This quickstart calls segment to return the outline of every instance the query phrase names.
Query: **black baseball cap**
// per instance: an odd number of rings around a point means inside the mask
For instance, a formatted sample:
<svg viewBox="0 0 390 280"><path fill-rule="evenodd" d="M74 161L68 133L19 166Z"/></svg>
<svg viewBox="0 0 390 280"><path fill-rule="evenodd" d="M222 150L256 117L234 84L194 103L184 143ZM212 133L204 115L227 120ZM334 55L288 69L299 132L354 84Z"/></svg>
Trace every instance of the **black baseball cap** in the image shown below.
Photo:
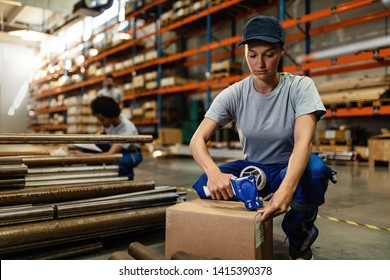
<svg viewBox="0 0 390 280"><path fill-rule="evenodd" d="M251 40L260 40L272 43L276 43L279 42L284 43L283 34L283 29L279 22L275 17L259 15L250 19L246 24L243 31L242 37L242 41L237 45L239 46L247 43Z"/></svg>

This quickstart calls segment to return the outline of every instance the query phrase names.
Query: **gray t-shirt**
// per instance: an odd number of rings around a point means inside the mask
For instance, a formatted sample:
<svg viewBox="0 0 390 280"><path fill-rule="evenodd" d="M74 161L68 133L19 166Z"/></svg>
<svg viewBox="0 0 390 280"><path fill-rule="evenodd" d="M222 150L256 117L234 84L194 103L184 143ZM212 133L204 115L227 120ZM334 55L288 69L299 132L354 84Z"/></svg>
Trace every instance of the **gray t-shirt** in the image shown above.
<svg viewBox="0 0 390 280"><path fill-rule="evenodd" d="M130 121L124 116L120 114L121 119L121 123L117 126L112 125L108 128L104 128L105 133L108 134L117 134L121 135L126 134L134 135L138 135L138 132L134 124ZM126 150L130 148L130 146L138 147L139 149L139 144L123 143L124 144L119 144L122 148Z"/></svg>
<svg viewBox="0 0 390 280"><path fill-rule="evenodd" d="M254 88L252 75L228 87L218 94L211 105L205 116L217 122L222 127L232 121L236 122L241 144L243 148L245 159L264 164L278 164L287 163L292 152L294 143L294 127L296 118L302 115L316 112L319 120L325 116L326 110L322 102L314 83L311 78L304 76L299 76L284 72L280 74L280 81L276 88L271 92L267 94L260 94Z"/></svg>

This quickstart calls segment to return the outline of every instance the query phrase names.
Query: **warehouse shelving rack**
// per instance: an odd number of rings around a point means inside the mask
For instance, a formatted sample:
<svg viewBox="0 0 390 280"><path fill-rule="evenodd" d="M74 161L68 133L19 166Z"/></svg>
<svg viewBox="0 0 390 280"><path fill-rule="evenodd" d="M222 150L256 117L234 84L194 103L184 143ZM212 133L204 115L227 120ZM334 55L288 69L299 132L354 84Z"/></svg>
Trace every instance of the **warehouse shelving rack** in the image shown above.
<svg viewBox="0 0 390 280"><path fill-rule="evenodd" d="M268 7L273 4L255 4L251 1L234 0L228 1L218 1L217 5L207 7L203 10L195 14L186 16L177 21L162 27L157 27L155 32L141 36L137 36L144 27L160 17L161 13L167 10L174 1L160 0L145 5L137 10L133 11L126 16L128 20L145 17L148 13L158 16L150 21L146 21L144 26L137 27L133 24L134 28L126 31L135 38L104 51L96 56L86 59L85 65L98 61L105 60L109 57L131 49L134 55L137 51L137 44L153 36L157 37L156 47L158 51L157 59L121 70L111 72L116 79L130 79L133 72L157 69L158 73L158 89L144 91L125 96L125 102L132 102L146 98L156 98L158 105L158 118L154 119L134 121L138 125L155 125L159 128L163 125L161 117L161 105L163 96L176 93L191 94L207 94L207 107L210 102L210 92L224 87L239 80L248 74L236 75L218 79L208 79L165 88L161 87L162 68L184 61L181 66L190 67L201 64L206 64L206 71L210 71L211 62L237 55L242 53L242 49L234 49L212 55L211 51L221 48L233 46L239 42L241 38L232 32L233 36L216 42L211 41L211 31L214 25L222 21L223 12L247 4L246 10L239 13L235 13L235 17L248 16ZM358 54L299 64L285 65L285 71L301 74L309 73L313 77L317 76L389 66L390 47L375 52L369 51ZM205 28L196 30L193 34L203 32L207 38L206 43L198 48L182 50L179 53L163 56L162 51L164 45L183 39L186 35L179 35L166 41L162 41L162 34L169 31L176 31L193 26L198 26L201 19L206 19ZM315 12L305 11L309 12L301 17L285 20L281 20L282 26L286 29L311 22L326 17L371 5L378 1L364 0L356 0ZM308 40L313 36L350 26L361 24L389 16L390 10L383 10L325 26L296 33L286 35L286 42L303 39ZM45 92L39 95L32 95L30 99L42 99L64 93L78 90L83 91L85 87L96 86L104 80L105 76L101 75L70 85ZM390 115L388 106L381 106L380 110L375 110L371 107L343 109L328 112L327 117ZM37 113L66 112L66 105L55 108L37 110ZM66 124L57 126L41 126L42 130L66 129ZM284 1L278 1L281 6L279 18L284 19ZM115 27L116 23L105 28L102 32L106 32ZM192 56L205 53L205 56L189 60ZM46 78L36 82L41 83L47 82L51 78ZM357 65L350 65L355 62L361 62ZM217 20L213 23L214 15Z"/></svg>

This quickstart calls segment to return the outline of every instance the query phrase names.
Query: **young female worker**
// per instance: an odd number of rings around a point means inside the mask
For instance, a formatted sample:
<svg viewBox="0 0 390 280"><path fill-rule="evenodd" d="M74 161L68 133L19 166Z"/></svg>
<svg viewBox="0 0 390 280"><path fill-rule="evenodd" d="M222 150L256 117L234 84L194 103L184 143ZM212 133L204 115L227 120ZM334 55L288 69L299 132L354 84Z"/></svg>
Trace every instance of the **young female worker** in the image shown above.
<svg viewBox="0 0 390 280"><path fill-rule="evenodd" d="M281 71L284 50L283 29L276 18L267 16L257 16L247 21L240 44L245 46L245 56L251 75L225 89L217 95L191 140L190 146L194 159L205 173L198 180L193 187L201 198L208 198L204 190L205 185L208 189L212 199L222 199L226 200L235 197L229 179L239 177L242 170L248 166L255 166L264 171L267 183L264 188L259 191L259 195L263 197L270 193L274 193L271 199L264 208L259 209L262 222L281 214L285 213L282 226L289 240L290 246L290 259L312 259L311 245L318 236L318 230L314 223L316 219L319 205L323 204L328 182L334 172L317 156L311 153L311 143L316 127L316 122L324 116L326 111L313 81L308 77L295 75ZM206 144L218 129L232 121L236 123L245 159L217 166L209 154Z"/></svg>

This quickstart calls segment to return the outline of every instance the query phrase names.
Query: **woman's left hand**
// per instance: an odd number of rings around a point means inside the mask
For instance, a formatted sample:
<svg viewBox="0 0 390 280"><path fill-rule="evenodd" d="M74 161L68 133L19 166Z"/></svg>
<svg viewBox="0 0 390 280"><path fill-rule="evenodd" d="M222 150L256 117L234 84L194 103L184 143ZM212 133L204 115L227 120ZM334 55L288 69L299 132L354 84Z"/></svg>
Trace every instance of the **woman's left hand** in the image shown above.
<svg viewBox="0 0 390 280"><path fill-rule="evenodd" d="M285 191L282 189L278 189L280 190L276 191L271 199L264 208L259 209L258 211L261 215L261 217L260 221L263 222L267 221L275 217L284 213L288 210L290 203L291 203L293 194L291 192Z"/></svg>

